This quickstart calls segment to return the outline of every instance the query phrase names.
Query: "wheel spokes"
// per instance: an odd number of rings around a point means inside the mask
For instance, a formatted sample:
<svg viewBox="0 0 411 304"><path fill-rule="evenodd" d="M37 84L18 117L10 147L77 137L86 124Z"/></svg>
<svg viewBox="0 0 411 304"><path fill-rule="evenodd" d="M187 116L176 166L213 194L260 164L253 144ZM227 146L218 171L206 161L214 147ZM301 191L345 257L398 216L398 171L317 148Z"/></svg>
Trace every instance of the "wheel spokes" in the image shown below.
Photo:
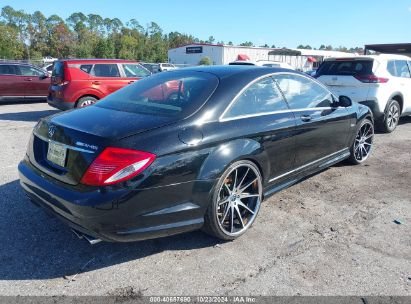
<svg viewBox="0 0 411 304"><path fill-rule="evenodd" d="M232 207L230 208L231 212L230 211L231 215L231 227L230 232L233 233L234 225L234 211L233 213L234 209L233 211L234 208Z"/></svg>
<svg viewBox="0 0 411 304"><path fill-rule="evenodd" d="M243 177L238 186L238 188L240 188L244 181L250 169L248 168L246 172Z"/></svg>
<svg viewBox="0 0 411 304"><path fill-rule="evenodd" d="M259 197L259 194L241 193L243 194L240 194L240 199L254 197Z"/></svg>
<svg viewBox="0 0 411 304"><path fill-rule="evenodd" d="M242 202L239 202L238 205L242 207L252 214L254 215L256 213L253 211Z"/></svg>
<svg viewBox="0 0 411 304"><path fill-rule="evenodd" d="M242 192L250 186L257 181L257 178L254 179L250 182L244 187L239 190L241 192Z"/></svg>
<svg viewBox="0 0 411 304"><path fill-rule="evenodd" d="M237 215L237 219L238 219L240 223L242 228L246 227L245 226L244 222L243 221L243 217L242 219L241 213L238 207L238 205L234 207L235 212L236 210Z"/></svg>
<svg viewBox="0 0 411 304"><path fill-rule="evenodd" d="M230 211L230 207L228 205L225 212L225 213L221 221L221 224L223 224L226 218L229 211Z"/></svg>
<svg viewBox="0 0 411 304"><path fill-rule="evenodd" d="M368 124L363 125L358 132L354 143L354 157L360 162L366 159L371 149L372 143L372 139L374 135L373 127L371 123L366 123ZM391 123L392 125L392 119L388 121L389 125ZM388 120L391 117L387 117Z"/></svg>
<svg viewBox="0 0 411 304"><path fill-rule="evenodd" d="M260 205L262 196L262 186L258 171L252 166L247 164L236 167L228 174L220 188L219 196L216 203L216 209L217 222L223 232L229 235L237 235L243 233L253 222Z"/></svg>

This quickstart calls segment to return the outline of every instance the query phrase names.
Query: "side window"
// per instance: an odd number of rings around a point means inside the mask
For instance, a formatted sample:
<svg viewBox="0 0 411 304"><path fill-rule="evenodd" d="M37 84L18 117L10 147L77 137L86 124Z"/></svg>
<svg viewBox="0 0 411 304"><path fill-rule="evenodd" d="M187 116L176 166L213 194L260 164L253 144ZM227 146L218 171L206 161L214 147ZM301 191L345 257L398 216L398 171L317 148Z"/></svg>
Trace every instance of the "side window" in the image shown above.
<svg viewBox="0 0 411 304"><path fill-rule="evenodd" d="M0 75L18 75L18 74L14 65L0 65Z"/></svg>
<svg viewBox="0 0 411 304"><path fill-rule="evenodd" d="M41 71L29 66L19 66L20 71L22 76L40 76L45 74Z"/></svg>
<svg viewBox="0 0 411 304"><path fill-rule="evenodd" d="M387 64L387 71L393 76L397 76L396 66L395 65L395 61L393 60L389 60Z"/></svg>
<svg viewBox="0 0 411 304"><path fill-rule="evenodd" d="M313 108L322 107L331 107L333 100L332 95L330 92L314 81L308 78L298 75L284 74L282 75L277 75L274 77L278 83L281 90L284 94L289 105L293 109Z"/></svg>
<svg viewBox="0 0 411 304"><path fill-rule="evenodd" d="M237 98L224 115L224 118L231 118L241 116L272 112L282 110L288 110L287 106L275 83L271 77L268 77L253 84L249 87Z"/></svg>
<svg viewBox="0 0 411 304"><path fill-rule="evenodd" d="M126 76L127 77L131 78L140 77L145 77L150 75L149 71L137 64L123 64L123 69Z"/></svg>
<svg viewBox="0 0 411 304"><path fill-rule="evenodd" d="M86 65L80 65L80 70L81 70L86 73L90 74L91 70L93 66L94 65L88 64L84 64Z"/></svg>
<svg viewBox="0 0 411 304"><path fill-rule="evenodd" d="M410 72L409 68L407 64L407 61L403 60L396 60L396 65L397 73L398 77L407 78L411 78Z"/></svg>
<svg viewBox="0 0 411 304"><path fill-rule="evenodd" d="M95 64L91 74L98 77L120 77L120 76L117 64Z"/></svg>

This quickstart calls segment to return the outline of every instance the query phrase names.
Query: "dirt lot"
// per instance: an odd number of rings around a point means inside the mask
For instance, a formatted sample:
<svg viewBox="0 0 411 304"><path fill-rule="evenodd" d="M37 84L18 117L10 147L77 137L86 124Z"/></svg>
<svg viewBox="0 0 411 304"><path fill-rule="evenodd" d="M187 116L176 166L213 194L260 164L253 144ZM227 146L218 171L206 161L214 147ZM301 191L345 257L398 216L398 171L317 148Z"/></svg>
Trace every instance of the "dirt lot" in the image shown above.
<svg viewBox="0 0 411 304"><path fill-rule="evenodd" d="M27 201L18 183L17 164L23 157L31 130L39 118L56 112L45 103L0 105L0 136L1 140L0 165L0 295L120 295L133 293L147 295L321 295L411 295L411 117L404 118L394 134L377 134L373 154L365 166L337 165L273 196L263 203L255 225L246 235L233 242L220 243L198 231L173 237L128 244L113 244L103 243L93 246L75 237L68 228ZM402 224L393 223L397 218Z"/></svg>

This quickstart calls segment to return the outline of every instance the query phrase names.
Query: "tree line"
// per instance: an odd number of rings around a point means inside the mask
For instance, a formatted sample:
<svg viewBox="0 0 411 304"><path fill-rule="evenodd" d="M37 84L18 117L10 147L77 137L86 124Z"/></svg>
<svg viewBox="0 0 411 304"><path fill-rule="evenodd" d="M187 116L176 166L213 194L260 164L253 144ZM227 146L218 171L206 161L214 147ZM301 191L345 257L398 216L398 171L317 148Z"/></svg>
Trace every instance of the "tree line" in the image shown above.
<svg viewBox="0 0 411 304"><path fill-rule="evenodd" d="M65 20L55 14L47 17L39 11L29 14L22 10L15 10L10 6L6 6L1 9L0 20L0 59L29 59L34 60L49 56L60 58L111 58L132 59L150 62L162 62L167 61L167 53L168 49L191 43L211 43L224 44L223 40L216 42L213 36L204 41L191 35L174 31L166 34L157 23L151 22L145 26L141 25L136 19L132 19L125 23L117 18L104 18L97 14L90 14L86 15L80 12L73 13ZM239 45L246 46L254 46L252 42L247 41ZM227 45L234 45L230 40ZM302 46L306 48L311 46Z"/></svg>

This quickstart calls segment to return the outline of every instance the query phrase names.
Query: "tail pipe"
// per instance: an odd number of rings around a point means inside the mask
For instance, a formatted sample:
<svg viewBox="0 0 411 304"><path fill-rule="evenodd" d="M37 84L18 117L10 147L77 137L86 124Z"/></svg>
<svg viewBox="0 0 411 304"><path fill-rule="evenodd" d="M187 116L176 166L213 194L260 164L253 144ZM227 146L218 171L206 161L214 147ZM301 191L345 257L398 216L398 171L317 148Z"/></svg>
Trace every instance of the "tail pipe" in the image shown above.
<svg viewBox="0 0 411 304"><path fill-rule="evenodd" d="M71 229L74 234L80 239L84 239L88 241L91 244L89 245L94 245L101 242L103 240L95 238L88 235L86 235L74 229Z"/></svg>

